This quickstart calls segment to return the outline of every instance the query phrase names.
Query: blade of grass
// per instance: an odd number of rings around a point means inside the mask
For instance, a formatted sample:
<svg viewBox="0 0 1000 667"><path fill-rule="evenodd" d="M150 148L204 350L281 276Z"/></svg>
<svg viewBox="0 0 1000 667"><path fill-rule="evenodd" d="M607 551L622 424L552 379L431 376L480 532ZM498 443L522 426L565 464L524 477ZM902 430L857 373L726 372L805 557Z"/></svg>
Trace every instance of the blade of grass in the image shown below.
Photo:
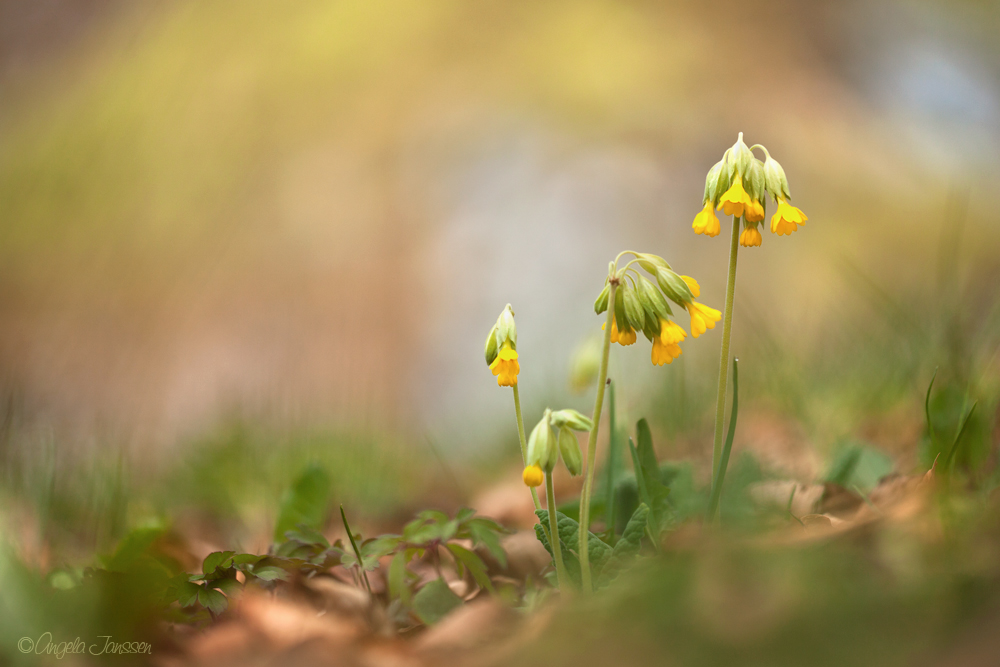
<svg viewBox="0 0 1000 667"><path fill-rule="evenodd" d="M950 472L953 465L953 459L955 455L962 437L970 419L975 411L979 401L975 401L966 415L956 435L945 462L947 470Z"/></svg>
<svg viewBox="0 0 1000 667"><path fill-rule="evenodd" d="M933 386L935 381L938 368L936 367L925 396L925 416L928 434L932 451L936 451L936 439L931 418L929 405Z"/></svg>
<svg viewBox="0 0 1000 667"><path fill-rule="evenodd" d="M733 359L733 392L732 407L728 432L720 460L717 474L713 484L708 516L710 522L716 519L722 488L734 438L738 412L738 358Z"/></svg>
<svg viewBox="0 0 1000 667"><path fill-rule="evenodd" d="M354 537L348 522L346 516L343 506L340 506L340 511L345 529L347 533L358 563L358 566L364 580L369 596L372 593L369 580L367 576L361 554Z"/></svg>

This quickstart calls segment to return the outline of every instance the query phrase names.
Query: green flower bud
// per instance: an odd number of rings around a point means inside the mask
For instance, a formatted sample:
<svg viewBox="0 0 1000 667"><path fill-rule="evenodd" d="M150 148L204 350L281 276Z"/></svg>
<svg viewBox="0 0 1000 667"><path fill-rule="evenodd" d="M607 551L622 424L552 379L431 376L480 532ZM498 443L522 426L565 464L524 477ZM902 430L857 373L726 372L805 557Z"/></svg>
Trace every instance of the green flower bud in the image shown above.
<svg viewBox="0 0 1000 667"><path fill-rule="evenodd" d="M764 180L766 189L775 200L781 198L790 199L790 193L787 178L783 169L779 163L771 157L765 148L761 147L764 151L766 156L763 166Z"/></svg>
<svg viewBox="0 0 1000 667"><path fill-rule="evenodd" d="M564 409L551 413L551 423L553 428L567 428L578 431L587 432L591 430L593 426L593 422L575 409Z"/></svg>
<svg viewBox="0 0 1000 667"><path fill-rule="evenodd" d="M693 302L694 298L687 284L673 271L661 269L657 273L657 281L660 288L667 297L683 307L687 304Z"/></svg>
<svg viewBox="0 0 1000 667"><path fill-rule="evenodd" d="M570 387L573 392L580 393L584 391L595 382L599 374L602 352L602 339L591 335L576 348L570 362Z"/></svg>
<svg viewBox="0 0 1000 667"><path fill-rule="evenodd" d="M623 332L629 329L628 320L627 322L624 299L625 284L623 283L618 286L615 294L614 315L618 331Z"/></svg>
<svg viewBox="0 0 1000 667"><path fill-rule="evenodd" d="M655 275L656 269L660 267L670 269L671 267L663 258L653 254L645 253L637 253L636 255L637 263L646 271L652 275Z"/></svg>
<svg viewBox="0 0 1000 667"><path fill-rule="evenodd" d="M763 165L757 158L751 157L749 170L744 182L744 187L751 199L760 201L765 199L765 179Z"/></svg>
<svg viewBox="0 0 1000 667"><path fill-rule="evenodd" d="M542 419L534 428L529 438L527 453L527 465L537 465L547 472L551 472L558 458L558 448L557 437L552 431L550 424L551 411L547 408Z"/></svg>
<svg viewBox="0 0 1000 667"><path fill-rule="evenodd" d="M716 163L709 171L706 177L704 192L703 202L712 201L714 206L716 204L717 196L722 193L718 189L720 172L722 172L725 161L724 159ZM656 272L650 271L651 275Z"/></svg>
<svg viewBox="0 0 1000 667"><path fill-rule="evenodd" d="M570 428L566 427L559 428L558 443L559 449L562 459L570 473L574 476L580 475L582 471L582 457L577 437Z"/></svg>
<svg viewBox="0 0 1000 667"><path fill-rule="evenodd" d="M750 168L751 162L754 158L752 153L749 148L743 141L743 135L740 131L737 141L729 150L728 163L727 161L729 179L732 180L735 174L739 174L745 180Z"/></svg>
<svg viewBox="0 0 1000 667"><path fill-rule="evenodd" d="M652 313L656 320L665 319L672 315L672 311L666 299L657 287L645 278L641 278L638 283L640 294L649 303L652 308Z"/></svg>
<svg viewBox="0 0 1000 667"><path fill-rule="evenodd" d="M501 345L505 341L510 341L512 347L516 350L517 337L517 333L511 304L508 303L500 315L496 324L498 344Z"/></svg>
<svg viewBox="0 0 1000 667"><path fill-rule="evenodd" d="M643 328L645 320L645 314L636 292L637 291L625 282L619 288L623 293L624 308L627 319L632 329L639 331Z"/></svg>
<svg viewBox="0 0 1000 667"><path fill-rule="evenodd" d="M721 165L718 171L714 186L714 189L710 189L711 199L713 206L717 208L721 196L728 190L731 185L731 178L730 171L727 167L730 151L727 150L721 162L720 160Z"/></svg>
<svg viewBox="0 0 1000 667"><path fill-rule="evenodd" d="M496 339L497 326L495 324L490 331L485 346L485 356L487 365L491 365L496 358L498 353L498 347Z"/></svg>
<svg viewBox="0 0 1000 667"><path fill-rule="evenodd" d="M597 298L594 304L594 309L596 314L600 314L606 311L608 305L610 290L610 283L606 283L603 289Z"/></svg>

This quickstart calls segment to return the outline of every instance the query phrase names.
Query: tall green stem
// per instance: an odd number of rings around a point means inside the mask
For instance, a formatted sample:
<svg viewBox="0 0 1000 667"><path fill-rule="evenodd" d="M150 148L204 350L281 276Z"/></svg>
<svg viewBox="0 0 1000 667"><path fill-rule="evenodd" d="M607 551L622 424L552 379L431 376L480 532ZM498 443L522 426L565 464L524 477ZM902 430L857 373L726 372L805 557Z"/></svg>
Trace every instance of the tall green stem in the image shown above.
<svg viewBox="0 0 1000 667"><path fill-rule="evenodd" d="M561 550L561 542L558 531L552 472L546 472L546 503L549 520L549 539L556 567L558 583L560 591L568 591L567 584L569 580L567 574L563 560Z"/></svg>
<svg viewBox="0 0 1000 667"><path fill-rule="evenodd" d="M733 217L727 288L723 324L723 335L720 359L720 366L714 438L713 456L712 479L716 479L722 452L724 414L727 392L729 359L732 324L732 316L736 277L740 227L740 219L737 215Z"/></svg>
<svg viewBox="0 0 1000 667"><path fill-rule="evenodd" d="M615 299L618 281L615 277L610 280L610 287L603 343L602 357L598 380L597 393L592 419L593 423L588 439L587 457L584 461L585 471L585 479L580 503L579 542L579 557L581 569L581 581L583 593L592 592L591 574L589 562L589 521L591 496L596 460L596 445L607 379L607 371L610 347L611 330L613 324Z"/></svg>
<svg viewBox="0 0 1000 667"><path fill-rule="evenodd" d="M512 388L513 392L517 424L523 465L527 466L527 447L519 396L518 384L514 384ZM535 487L529 487L536 512L541 508L540 502Z"/></svg>

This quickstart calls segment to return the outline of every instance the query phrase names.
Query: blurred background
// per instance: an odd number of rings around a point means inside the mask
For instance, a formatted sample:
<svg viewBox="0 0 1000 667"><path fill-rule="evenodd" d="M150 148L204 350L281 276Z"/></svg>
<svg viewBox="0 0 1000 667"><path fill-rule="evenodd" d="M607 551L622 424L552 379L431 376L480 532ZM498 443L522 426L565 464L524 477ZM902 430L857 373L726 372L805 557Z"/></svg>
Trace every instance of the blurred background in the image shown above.
<svg viewBox="0 0 1000 667"><path fill-rule="evenodd" d="M482 359L483 339L506 302L517 315L525 420L532 424L545 406L590 408L593 390L573 395L567 379L573 349L600 331L592 306L611 259L624 248L655 252L701 282L703 302L722 309L728 240L693 235L706 172L743 131L748 144L763 143L787 170L795 203L810 216L804 230L741 252L733 350L741 361L741 422L735 443L801 479L815 478L838 447L857 441L884 450L907 473L935 457L922 435L924 391L938 368L932 407L944 431L977 399L966 458L993 461L998 388L1000 195L1000 8L982 1L565 2L219 2L88 0L3 0L0 9L0 439L5 520L40 563L60 551L102 549L143 516L210 507L218 524L245 536L267 534L280 491L307 460L325 460L338 495L372 515L470 493L474 480L516 479L518 460L510 391L498 388ZM619 409L630 421L649 416L663 457L706 459L721 327L686 345L678 363L655 369L645 342L612 354Z"/></svg>

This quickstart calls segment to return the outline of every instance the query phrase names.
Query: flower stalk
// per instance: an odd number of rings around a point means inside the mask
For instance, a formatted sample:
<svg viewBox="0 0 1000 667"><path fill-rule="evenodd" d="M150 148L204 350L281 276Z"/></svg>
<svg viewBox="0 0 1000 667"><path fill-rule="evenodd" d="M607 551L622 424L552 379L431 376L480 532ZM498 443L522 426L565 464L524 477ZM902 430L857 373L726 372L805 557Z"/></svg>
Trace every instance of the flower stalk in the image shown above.
<svg viewBox="0 0 1000 667"><path fill-rule="evenodd" d="M580 506L579 557L581 569L581 586L584 593L592 592L592 580L589 559L588 543L591 495L595 468L597 439L607 380L607 372L610 348L612 327L614 319L614 308L610 307L607 311L596 397L592 418L593 424L588 437L587 456L584 461L585 477ZM610 281L609 303L614 304L619 280L613 277Z"/></svg>
<svg viewBox="0 0 1000 667"><path fill-rule="evenodd" d="M522 413L519 397L519 392L518 385L512 386L514 401L517 425L523 465L527 466L527 444L523 422ZM535 510L541 509L539 498L535 487L529 487Z"/></svg>
<svg viewBox="0 0 1000 667"><path fill-rule="evenodd" d="M724 420L724 415L728 383L728 367L732 326L732 316L736 278L740 231L740 216L734 216L732 229L726 297L723 318L723 327L720 360L720 370L718 388L713 451L712 478L716 478L722 453L722 444Z"/></svg>
<svg viewBox="0 0 1000 667"><path fill-rule="evenodd" d="M569 582L561 551L561 542L558 530L552 471L545 474L546 498L549 523L549 533L548 537L551 545L556 569L558 584L560 591L567 591Z"/></svg>

